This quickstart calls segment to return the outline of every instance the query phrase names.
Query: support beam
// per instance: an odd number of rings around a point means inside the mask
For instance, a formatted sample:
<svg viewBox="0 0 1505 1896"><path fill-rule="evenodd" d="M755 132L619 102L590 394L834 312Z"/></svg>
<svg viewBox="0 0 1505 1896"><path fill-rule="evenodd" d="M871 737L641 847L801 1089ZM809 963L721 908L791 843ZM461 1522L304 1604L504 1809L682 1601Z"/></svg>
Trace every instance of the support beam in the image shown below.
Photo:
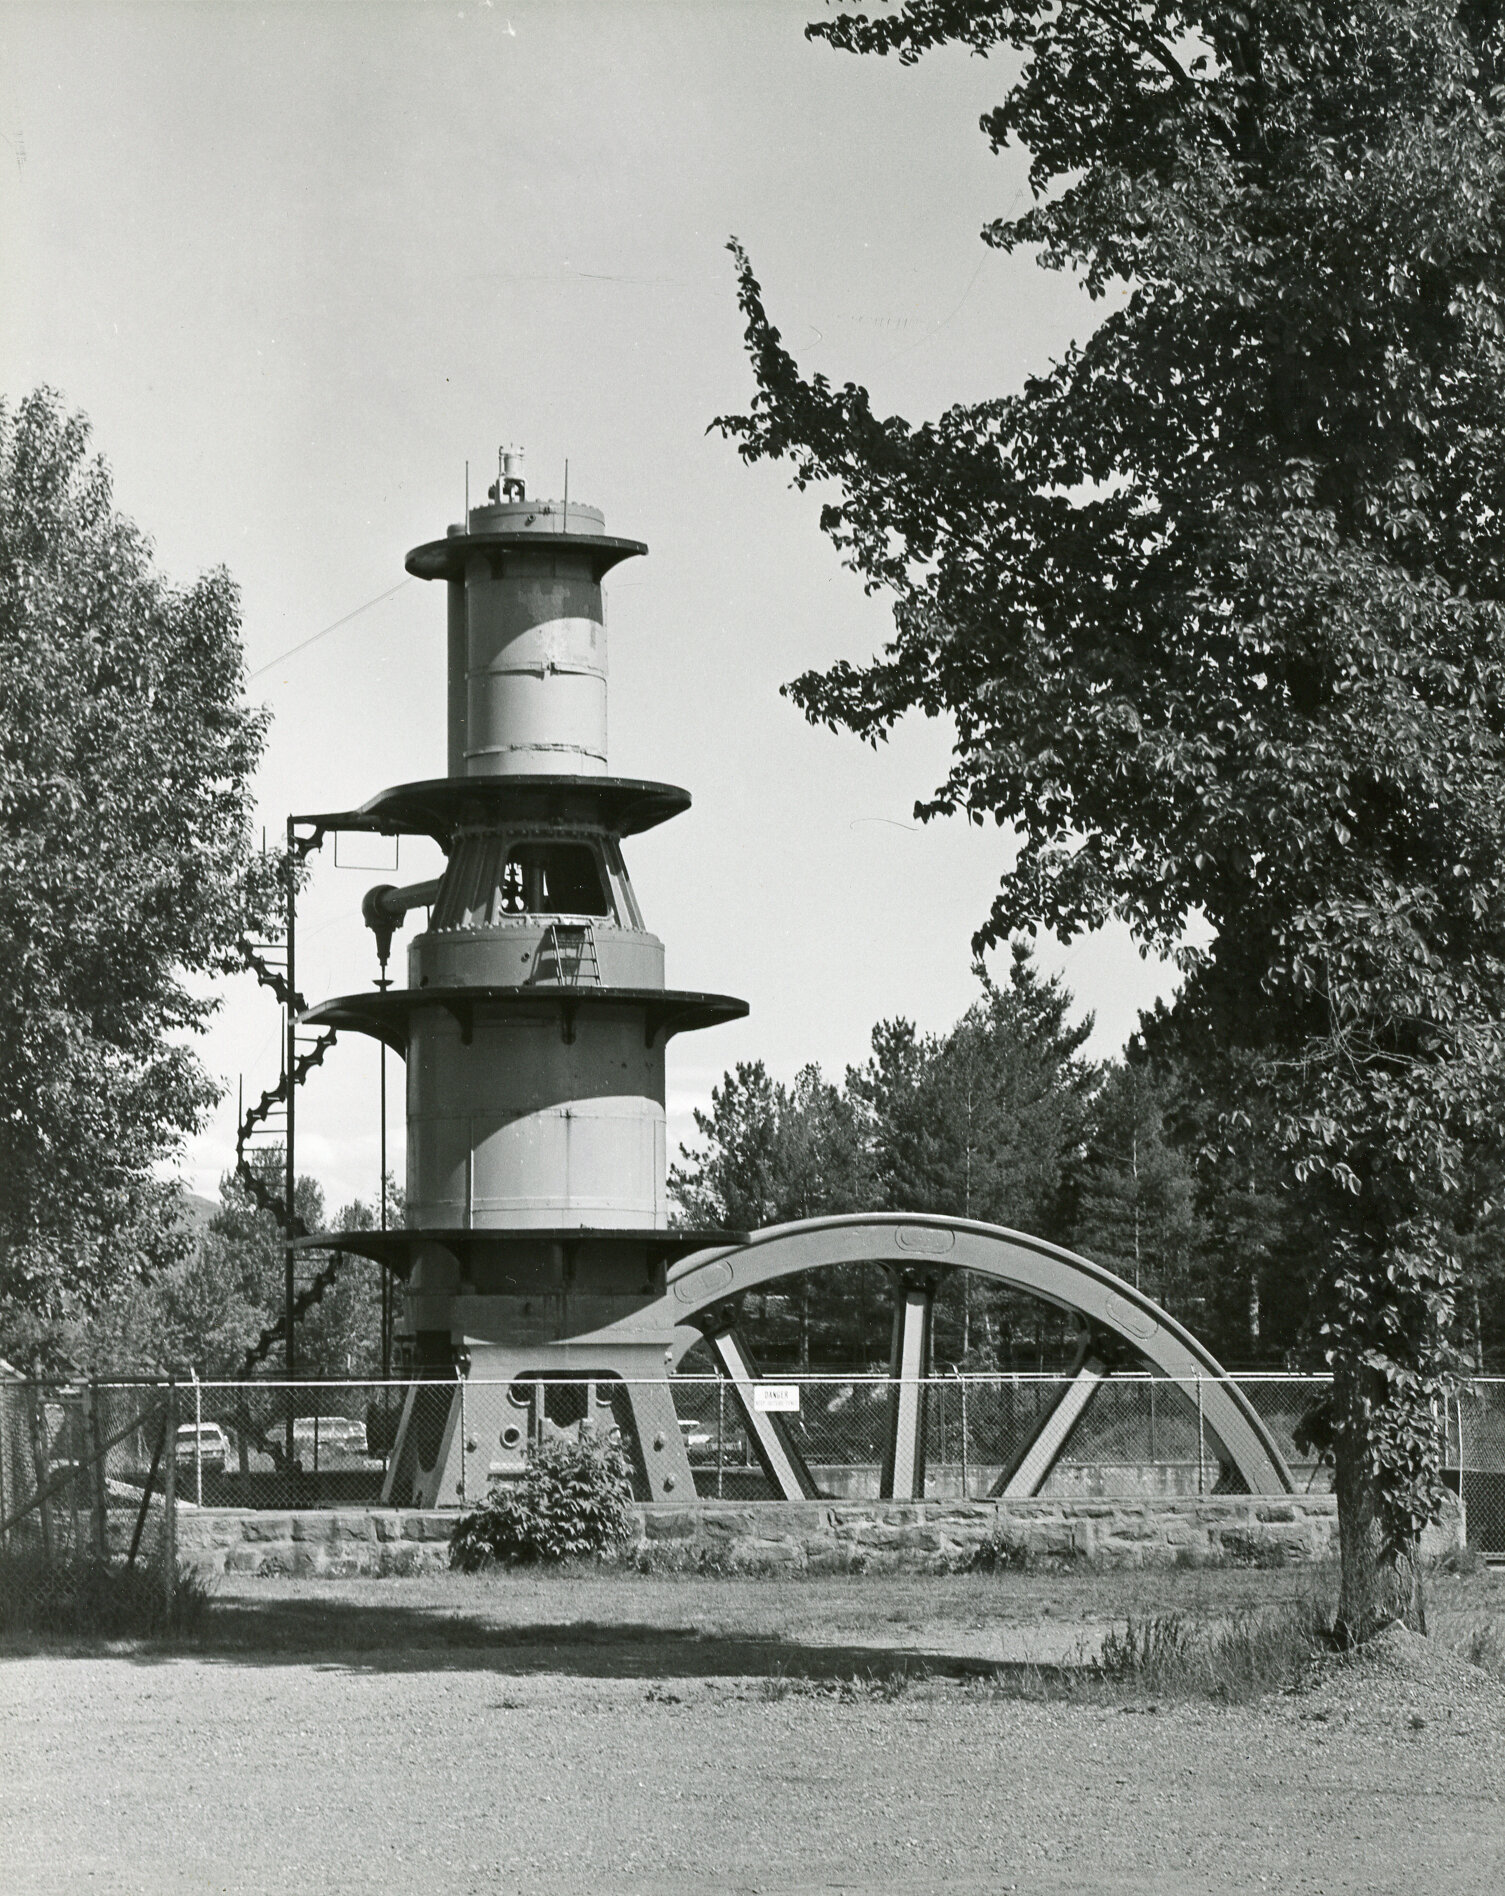
<svg viewBox="0 0 1505 1896"><path fill-rule="evenodd" d="M1109 1372L1102 1358L1090 1352L1085 1355L1070 1382L1038 1426L1021 1455L992 1491L995 1498L1030 1498L1037 1495L1063 1451L1095 1391Z"/></svg>
<svg viewBox="0 0 1505 1896"><path fill-rule="evenodd" d="M761 1380L747 1350L733 1328L710 1331L706 1338L724 1375L732 1383L742 1409L750 1441L778 1498L789 1500L818 1498L819 1492L780 1414L766 1412L757 1406L756 1389Z"/></svg>
<svg viewBox="0 0 1505 1896"><path fill-rule="evenodd" d="M930 1367L930 1333L935 1281L904 1275L895 1290L890 1368L889 1427L880 1490L881 1498L908 1501L924 1498L926 1382Z"/></svg>
<svg viewBox="0 0 1505 1896"><path fill-rule="evenodd" d="M697 1491L668 1381L661 1380L653 1382L629 1381L626 1386L651 1501L695 1501Z"/></svg>

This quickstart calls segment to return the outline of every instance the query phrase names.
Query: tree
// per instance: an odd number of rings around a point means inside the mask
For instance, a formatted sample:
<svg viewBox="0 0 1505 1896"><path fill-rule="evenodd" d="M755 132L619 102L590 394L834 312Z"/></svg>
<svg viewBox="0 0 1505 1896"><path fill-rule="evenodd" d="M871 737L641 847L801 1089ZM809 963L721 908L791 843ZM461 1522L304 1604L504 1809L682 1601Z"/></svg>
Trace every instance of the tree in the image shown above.
<svg viewBox="0 0 1505 1896"><path fill-rule="evenodd" d="M773 1080L762 1061L739 1063L712 1092L711 1112L694 1111L695 1124L704 1146L681 1153L685 1163L671 1167L669 1187L687 1223L720 1229L751 1230L793 1220L865 1208L868 1198L860 1136L854 1115L841 1090L825 1080L816 1064L802 1069L791 1089Z"/></svg>
<svg viewBox="0 0 1505 1896"><path fill-rule="evenodd" d="M741 1063L713 1090L711 1113L694 1112L704 1147L683 1153L685 1164L671 1168L669 1186L689 1224L750 1230L794 1220L870 1208L872 1197L857 1117L841 1089L826 1081L817 1065L806 1065L789 1088L772 1080L762 1062ZM862 1267L801 1275L789 1292L760 1298L752 1309L754 1340L766 1349L779 1350L784 1340L777 1319L787 1309L794 1317L794 1354L801 1370L810 1370L814 1332L819 1329L827 1349L842 1352L838 1338L851 1331L850 1310L862 1305Z"/></svg>
<svg viewBox="0 0 1505 1896"><path fill-rule="evenodd" d="M879 1205L889 1209L975 1218L1059 1240L1067 1236L1066 1192L1082 1140L1092 1069L1079 1055L1093 1022L1068 1023L1071 999L1059 976L1042 981L1027 947L1015 944L1007 985L997 986L978 962L983 995L945 1036L917 1036L912 1022L882 1022L873 1030L873 1054L863 1068L848 1072L848 1090L864 1117ZM996 1360L998 1334L1017 1328L1016 1298L991 1288L978 1293L966 1272L945 1283L937 1304L936 1341L969 1362L977 1349L972 1318L980 1316L985 1334L981 1360Z"/></svg>
<svg viewBox="0 0 1505 1896"><path fill-rule="evenodd" d="M251 778L262 750L266 714L245 707L237 593L223 570L175 590L155 572L148 541L113 508L110 476L101 461L87 459L88 424L45 389L0 410L0 1042L0 1304L47 1322L88 1307L121 1280L184 1262L190 1250L175 1187L162 1174L219 1090L188 1044L218 1004L198 979L235 970L235 941L272 897L275 866L263 874L250 848Z"/></svg>
<svg viewBox="0 0 1505 1896"><path fill-rule="evenodd" d="M980 939L1046 927L1068 937L1118 915L1147 947L1179 955L1186 979L1176 1008L1259 1075L1285 1178L1314 1240L1316 1339L1335 1376L1333 1424L1343 1572L1338 1629L1360 1639L1393 1615L1423 1624L1417 1538L1442 1502L1433 1404L1449 1370L1457 1268L1451 1204L1499 1118L1505 990L1505 868L1498 814L1505 767L1505 21L1480 0L1272 0L1237 8L1215 0L915 0L879 20L847 15L809 30L838 48L914 60L944 42L1015 51L986 135L1029 149L1034 206L983 233L998 248L1027 247L1110 307L1089 338L1021 390L917 426L876 416L866 390L800 375L744 256L739 283L757 389L749 414L722 420L747 459L789 458L796 484L831 483L822 524L852 566L895 597L895 637L876 661L803 676L790 689L809 717L877 741L911 707L956 718L954 766L921 816L958 810L1011 825L1020 845ZM1207 949L1185 946L1193 913L1211 925Z"/></svg>
<svg viewBox="0 0 1505 1896"><path fill-rule="evenodd" d="M1075 1249L1112 1269L1175 1311L1190 1298L1200 1236L1194 1201L1195 1183L1190 1164L1167 1137L1165 1102L1148 1068L1142 1063L1121 1062L1109 1070L1092 1104L1091 1124L1073 1231Z"/></svg>

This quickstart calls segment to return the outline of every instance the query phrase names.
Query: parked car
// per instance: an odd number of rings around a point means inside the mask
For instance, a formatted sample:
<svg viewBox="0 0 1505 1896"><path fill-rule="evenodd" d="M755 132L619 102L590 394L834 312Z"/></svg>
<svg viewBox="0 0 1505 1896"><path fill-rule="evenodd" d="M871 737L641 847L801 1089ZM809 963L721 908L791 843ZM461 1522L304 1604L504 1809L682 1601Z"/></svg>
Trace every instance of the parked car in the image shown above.
<svg viewBox="0 0 1505 1896"><path fill-rule="evenodd" d="M719 1461L724 1466L739 1466L748 1463L749 1451L746 1437L742 1430L729 1423L721 1442L721 1451L718 1457L718 1432L716 1423L682 1419L680 1426L690 1461L696 1466L713 1465Z"/></svg>
<svg viewBox="0 0 1505 1896"><path fill-rule="evenodd" d="M342 1416L297 1417L293 1424L293 1441L298 1450L311 1452L316 1442L321 1453L332 1452L365 1456L368 1452L367 1425L362 1421Z"/></svg>
<svg viewBox="0 0 1505 1896"><path fill-rule="evenodd" d="M219 1423L183 1423L176 1431L175 1454L177 1462L225 1473L230 1466L231 1448L227 1435Z"/></svg>

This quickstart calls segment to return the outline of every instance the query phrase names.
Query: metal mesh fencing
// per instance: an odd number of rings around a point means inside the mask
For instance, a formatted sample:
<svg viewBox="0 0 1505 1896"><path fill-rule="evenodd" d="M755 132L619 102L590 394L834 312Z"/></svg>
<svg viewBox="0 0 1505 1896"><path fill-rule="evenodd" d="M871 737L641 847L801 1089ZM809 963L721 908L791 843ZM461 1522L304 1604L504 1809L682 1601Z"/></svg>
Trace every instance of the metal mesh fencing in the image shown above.
<svg viewBox="0 0 1505 1896"><path fill-rule="evenodd" d="M1040 1490L1044 1495L1125 1499L1212 1493L1228 1481L1219 1442L1204 1420L1199 1385L1146 1376L1111 1377L1096 1387ZM928 1498L985 1498L1000 1491L1073 1383L1057 1375L935 1376L922 1382L925 1491ZM878 1498L890 1435L894 1385L888 1376L788 1379L782 1425L821 1492L836 1498ZM674 1381L675 1400L700 1495L761 1499L771 1492L754 1455L736 1394L725 1381L680 1378ZM1295 1446L1298 1424L1327 1387L1325 1378L1270 1377L1239 1381L1303 1488L1321 1492L1330 1486L1331 1470Z"/></svg>
<svg viewBox="0 0 1505 1896"><path fill-rule="evenodd" d="M1471 1545L1487 1555L1505 1555L1505 1379L1478 1378L1465 1385L1445 1406L1447 1452L1444 1460L1450 1484L1461 1497L1466 1538Z"/></svg>
<svg viewBox="0 0 1505 1896"><path fill-rule="evenodd" d="M47 1383L0 1380L0 1628L10 1632L30 1629L69 1632L141 1631L172 1618L178 1597L175 1428L177 1392L170 1383Z"/></svg>
<svg viewBox="0 0 1505 1896"><path fill-rule="evenodd" d="M614 1380L461 1384L438 1379L423 1382L0 1384L0 1518L4 1545L59 1553L104 1550L115 1559L158 1560L171 1527L170 1502L180 1509L289 1510L411 1504L414 1491L392 1474L405 1414L423 1466L432 1465L426 1437L485 1436L487 1453L471 1462L471 1486L520 1474L530 1447L586 1427L615 1429L638 1462L630 1387ZM672 1377L669 1386L697 1496L733 1499L775 1499L743 1403L776 1402L780 1429L821 1495L857 1500L880 1496L896 1416L895 1385L887 1375L766 1377L745 1393L723 1376ZM1129 1499L1214 1493L1227 1484L1227 1472L1196 1382L1125 1373L1097 1384L1052 1462L1040 1493L1080 1498ZM1072 1385L1059 1375L950 1375L924 1379L920 1406L925 1496L980 1499L1000 1492ZM1447 1479L1463 1498L1470 1540L1485 1551L1505 1553L1505 1379L1480 1378L1449 1397L1439 1417ZM1302 1490L1330 1488L1331 1469L1298 1443L1302 1421L1327 1392L1327 1378L1261 1374L1233 1379L1264 1422Z"/></svg>

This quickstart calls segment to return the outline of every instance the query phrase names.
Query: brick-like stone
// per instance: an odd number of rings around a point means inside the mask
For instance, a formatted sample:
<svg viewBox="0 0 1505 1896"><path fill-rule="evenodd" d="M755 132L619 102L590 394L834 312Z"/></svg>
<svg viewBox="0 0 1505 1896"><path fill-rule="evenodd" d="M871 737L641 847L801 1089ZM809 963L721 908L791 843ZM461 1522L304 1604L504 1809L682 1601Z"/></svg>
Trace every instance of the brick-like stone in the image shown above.
<svg viewBox="0 0 1505 1896"><path fill-rule="evenodd" d="M695 1537L697 1523L694 1511L688 1508L669 1510L650 1508L644 1510L643 1528L646 1539L657 1542L670 1541L689 1541Z"/></svg>

